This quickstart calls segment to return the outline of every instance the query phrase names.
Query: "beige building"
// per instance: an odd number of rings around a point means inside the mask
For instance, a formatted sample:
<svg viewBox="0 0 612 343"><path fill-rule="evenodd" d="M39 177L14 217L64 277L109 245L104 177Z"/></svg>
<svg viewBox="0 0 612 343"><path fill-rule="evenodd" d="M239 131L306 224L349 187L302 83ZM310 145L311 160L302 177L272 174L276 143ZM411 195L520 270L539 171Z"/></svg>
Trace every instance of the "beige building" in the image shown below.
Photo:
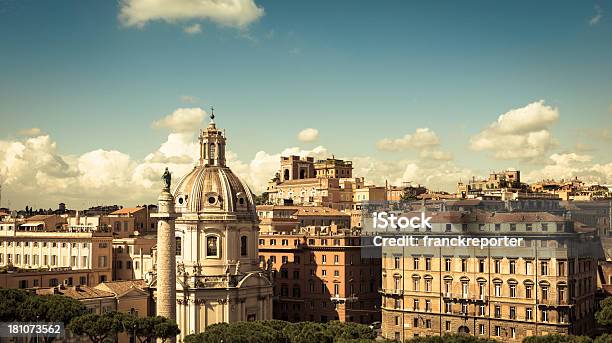
<svg viewBox="0 0 612 343"><path fill-rule="evenodd" d="M174 230L175 242L157 241L157 255L171 247L176 251L176 266L167 266L169 260L155 260L156 272L152 275L151 286L156 288L158 280L168 281L176 276L176 294L167 294L164 289L156 289L156 298L161 295L168 308L172 307L166 300L176 298L176 319L181 331L180 340L189 334L203 332L208 326L214 323L272 319L272 286L267 274L259 267L257 241L258 221L251 191L225 164L225 138L222 130L217 129L213 119L207 128L201 131L199 138L200 144L199 163L173 186L172 195L177 218L173 220L174 215L160 205L158 236L167 229Z"/></svg>
<svg viewBox="0 0 612 343"><path fill-rule="evenodd" d="M156 243L156 238L148 236L142 237L136 236L125 238L117 238L113 239L113 280L123 280L144 279L153 269L153 248Z"/></svg>
<svg viewBox="0 0 612 343"><path fill-rule="evenodd" d="M430 213L432 228L402 233L422 238L426 235L430 237L507 237L524 238L518 247L438 247L383 247L382 314L383 319L382 330L384 337L403 340L414 336L439 335L446 333L462 333L520 343L525 337L557 333L564 334L588 334L594 322L597 258L597 243L592 231L575 229L572 221L544 212L526 212L504 213L473 210ZM407 216L420 215L420 212L403 214Z"/></svg>
<svg viewBox="0 0 612 343"><path fill-rule="evenodd" d="M115 311L130 314L139 317L143 317L148 316L151 312L149 298L149 294L146 288L146 282L143 280L131 280L129 281L123 281L103 282L94 287L79 285L69 286L65 285L49 288L42 288L36 289L36 293L40 295L63 295L77 300L83 304L90 313L101 314L108 312ZM129 333L119 333L118 340L121 343L131 342ZM75 337L69 341L78 341Z"/></svg>
<svg viewBox="0 0 612 343"><path fill-rule="evenodd" d="M6 281L7 285L17 282L20 288L56 286L61 283L72 284L94 285L100 282L110 281L112 277L112 233L108 231L106 227L82 226L71 226L61 225L61 221L54 219L47 221L36 216L25 220L11 220L0 222L0 265L21 272L12 274L10 281Z"/></svg>
<svg viewBox="0 0 612 343"><path fill-rule="evenodd" d="M299 156L283 157L280 162L280 170L273 179L269 182L267 190L269 203L277 205L306 205L331 207L342 210L352 208L353 202L353 189L363 187L363 178L352 178L352 162L333 158L329 159L316 161L311 157L300 158Z"/></svg>

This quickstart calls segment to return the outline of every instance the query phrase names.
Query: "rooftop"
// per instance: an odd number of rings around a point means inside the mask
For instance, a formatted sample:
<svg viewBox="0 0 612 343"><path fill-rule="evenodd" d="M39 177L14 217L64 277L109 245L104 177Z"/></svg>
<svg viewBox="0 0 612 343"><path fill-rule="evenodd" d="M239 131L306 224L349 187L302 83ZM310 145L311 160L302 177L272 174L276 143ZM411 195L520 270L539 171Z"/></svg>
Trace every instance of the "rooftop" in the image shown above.
<svg viewBox="0 0 612 343"><path fill-rule="evenodd" d="M130 208L123 208L110 213L110 215L116 215L129 214L133 214L140 211L144 209L144 207L134 207Z"/></svg>
<svg viewBox="0 0 612 343"><path fill-rule="evenodd" d="M103 291L111 292L116 295L121 295L132 289L137 289L142 290L147 287L146 281L141 279L136 280L124 280L110 281L101 283L95 287L100 290L105 290Z"/></svg>
<svg viewBox="0 0 612 343"><path fill-rule="evenodd" d="M39 295L47 295L60 294L78 300L91 299L106 298L113 297L116 295L110 292L95 288L86 286L58 286L53 288L45 288L37 289L36 292Z"/></svg>

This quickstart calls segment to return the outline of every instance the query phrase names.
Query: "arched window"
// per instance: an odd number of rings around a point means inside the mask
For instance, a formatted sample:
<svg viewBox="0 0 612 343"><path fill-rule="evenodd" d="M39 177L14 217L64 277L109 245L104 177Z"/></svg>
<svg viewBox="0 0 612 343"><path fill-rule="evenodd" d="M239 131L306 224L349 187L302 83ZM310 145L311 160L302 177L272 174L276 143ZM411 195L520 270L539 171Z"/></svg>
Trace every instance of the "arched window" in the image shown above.
<svg viewBox="0 0 612 343"><path fill-rule="evenodd" d="M175 237L176 246L174 247L176 248L175 251L177 256L179 256L181 255L182 247L182 241L180 237Z"/></svg>
<svg viewBox="0 0 612 343"><path fill-rule="evenodd" d="M248 254L248 237L246 236L241 236L240 243L241 244L240 248L241 256L247 256Z"/></svg>
<svg viewBox="0 0 612 343"><path fill-rule="evenodd" d="M289 171L290 170L286 169L284 171L284 180L289 180Z"/></svg>
<svg viewBox="0 0 612 343"><path fill-rule="evenodd" d="M210 159L214 159L215 157L215 144L213 143L212 142L209 146L209 157Z"/></svg>
<svg viewBox="0 0 612 343"><path fill-rule="evenodd" d="M207 236L206 241L206 256L209 257L219 257L218 237L216 236Z"/></svg>

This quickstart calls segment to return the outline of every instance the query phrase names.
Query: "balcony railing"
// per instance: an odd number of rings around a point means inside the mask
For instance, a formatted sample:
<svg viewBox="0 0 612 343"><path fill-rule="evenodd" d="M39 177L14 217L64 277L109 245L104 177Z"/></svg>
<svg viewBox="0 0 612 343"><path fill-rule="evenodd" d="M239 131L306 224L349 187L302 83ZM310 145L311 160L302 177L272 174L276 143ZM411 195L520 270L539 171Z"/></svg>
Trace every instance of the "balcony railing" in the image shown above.
<svg viewBox="0 0 612 343"><path fill-rule="evenodd" d="M489 300L489 297L486 295L470 294L458 293L445 292L441 293L441 295L444 299L457 300L455 301L464 300L478 302L484 302Z"/></svg>
<svg viewBox="0 0 612 343"><path fill-rule="evenodd" d="M379 293L386 295L397 295L399 296L404 295L404 290L396 289L388 289L380 288L379 291Z"/></svg>
<svg viewBox="0 0 612 343"><path fill-rule="evenodd" d="M541 305L552 306L570 306L574 304L576 302L572 299L538 299L537 303Z"/></svg>

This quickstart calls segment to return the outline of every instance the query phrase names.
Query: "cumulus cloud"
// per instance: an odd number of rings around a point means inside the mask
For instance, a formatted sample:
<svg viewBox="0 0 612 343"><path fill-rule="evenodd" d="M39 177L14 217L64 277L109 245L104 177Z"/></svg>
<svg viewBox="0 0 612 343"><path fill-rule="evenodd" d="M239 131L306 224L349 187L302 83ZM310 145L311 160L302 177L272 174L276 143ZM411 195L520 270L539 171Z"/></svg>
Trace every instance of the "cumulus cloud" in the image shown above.
<svg viewBox="0 0 612 343"><path fill-rule="evenodd" d="M200 24L199 23L195 23L195 24L184 27L184 32L190 35L194 35L200 33L201 33L202 29Z"/></svg>
<svg viewBox="0 0 612 343"><path fill-rule="evenodd" d="M439 145L439 139L436 133L428 128L417 128L414 134L407 134L403 137L394 139L386 138L377 142L377 149L385 151L403 151L411 149L422 149Z"/></svg>
<svg viewBox="0 0 612 343"><path fill-rule="evenodd" d="M602 18L603 16L603 11L599 5L595 5L594 7L595 11L595 15L589 19L589 25L593 26L598 24Z"/></svg>
<svg viewBox="0 0 612 343"><path fill-rule="evenodd" d="M390 184L400 186L407 182L425 185L429 188L435 190L440 190L452 192L456 190L457 181L471 177L474 173L472 170L460 167L451 161L447 161L443 162L437 161L429 163L422 161L409 160L385 161L372 157L366 157L363 156L351 158L354 168L353 174L357 176L361 176L365 177L367 183L379 185L384 185L386 181Z"/></svg>
<svg viewBox="0 0 612 343"><path fill-rule="evenodd" d="M424 160L447 161L454 159L451 153L439 149L440 141L437 134L432 130L428 128L417 128L414 133L404 135L403 137L394 139L386 138L378 141L376 145L377 149L383 151L391 151L398 152L402 151L415 150L419 152L419 157Z"/></svg>
<svg viewBox="0 0 612 343"><path fill-rule="evenodd" d="M608 163L592 163L593 157L589 155L582 155L574 153L567 153L563 154L553 154L548 157L547 161L547 165L542 168L528 172L525 179L529 182L535 182L547 179L570 179L576 177L586 182L592 183L607 184L612 183L612 162Z"/></svg>
<svg viewBox="0 0 612 343"><path fill-rule="evenodd" d="M319 132L317 129L311 128L307 128L302 130L298 133L298 139L303 142L313 142L319 139Z"/></svg>
<svg viewBox="0 0 612 343"><path fill-rule="evenodd" d="M516 159L531 160L542 157L550 149L558 144L549 131L552 125L558 121L559 117L558 109L545 105L543 99L521 108L511 110L499 116L497 120L470 139L470 148L476 151L491 151L496 159Z"/></svg>
<svg viewBox="0 0 612 343"><path fill-rule="evenodd" d="M133 26L138 27L143 27L148 21L164 21L170 23L192 20L208 20L226 26L241 28L245 28L250 24L259 19L264 13L264 9L256 4L254 0L142 0L120 0L120 8L119 19L122 24L129 27Z"/></svg>
<svg viewBox="0 0 612 343"><path fill-rule="evenodd" d="M421 150L419 155L422 159L426 159L440 161L448 161L453 159L453 157L451 153L450 152L446 152L439 149L424 149L422 150Z"/></svg>
<svg viewBox="0 0 612 343"><path fill-rule="evenodd" d="M153 122L152 126L155 128L165 128L171 131L182 132L192 132L197 131L203 120L206 114L206 112L200 108L179 108L169 115L165 117Z"/></svg>

